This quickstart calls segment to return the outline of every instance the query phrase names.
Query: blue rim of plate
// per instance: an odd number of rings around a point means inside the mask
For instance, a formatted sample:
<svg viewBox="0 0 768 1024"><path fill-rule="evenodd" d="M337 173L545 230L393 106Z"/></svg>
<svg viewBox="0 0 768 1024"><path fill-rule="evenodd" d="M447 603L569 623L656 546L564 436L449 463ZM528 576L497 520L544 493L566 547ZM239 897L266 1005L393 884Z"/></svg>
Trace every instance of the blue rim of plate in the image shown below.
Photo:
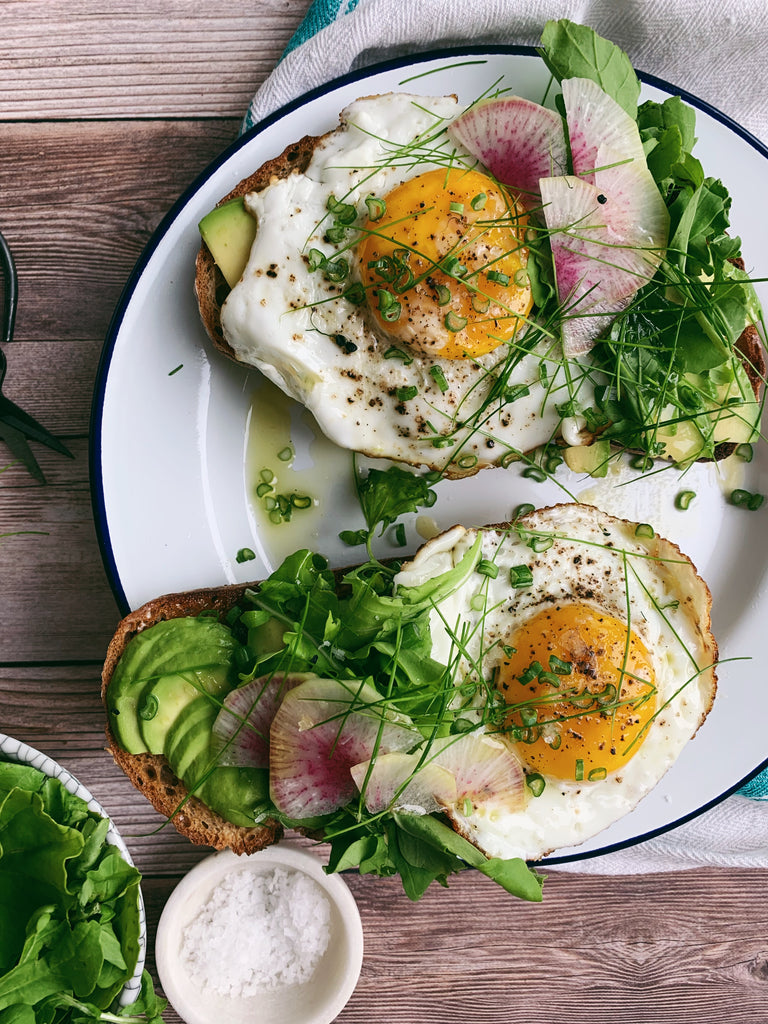
<svg viewBox="0 0 768 1024"><path fill-rule="evenodd" d="M121 615L126 615L130 610L121 582L110 539L105 503L101 468L102 422L106 385L113 352L126 311L145 269L161 240L187 203L233 154L291 112L339 88L381 73L434 61L486 55L539 56L536 47L478 44L465 46L442 48L393 58L349 72L309 91L286 104L241 135L208 166L177 199L153 233L133 269L112 316L98 365L91 410L89 434L89 472L92 507L97 537L106 574ZM632 838L595 850L545 858L537 863L544 866L575 862L623 850L668 832L708 811L736 792L768 767L767 758L737 783L704 805L670 823ZM768 147L722 111L691 93L653 75L635 70L643 84L680 97L687 103L722 124L768 160Z"/></svg>

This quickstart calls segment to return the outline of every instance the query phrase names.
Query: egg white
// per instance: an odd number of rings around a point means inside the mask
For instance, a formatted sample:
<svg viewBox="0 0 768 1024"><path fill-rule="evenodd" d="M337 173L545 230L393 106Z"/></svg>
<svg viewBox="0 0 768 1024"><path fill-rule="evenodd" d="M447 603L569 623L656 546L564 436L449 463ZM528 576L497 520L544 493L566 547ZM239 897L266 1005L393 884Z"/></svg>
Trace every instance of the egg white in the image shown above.
<svg viewBox="0 0 768 1024"><path fill-rule="evenodd" d="M364 453L445 471L448 476L461 476L497 462L509 452L529 452L553 438L561 427L556 405L569 397L558 342L545 340L516 364L508 383L529 388L514 403L487 407L478 426L463 429L486 403L494 372L507 358L507 345L474 359L442 359L412 352L412 363L383 356L391 344L372 331L363 308L338 295L345 285L335 285L308 269L306 255L312 247L333 258L338 248L325 240L328 196L355 205L364 221L367 195L385 196L400 183L445 163L450 154L471 168L475 159L454 147L442 130L461 110L456 98L390 94L359 99L342 112L339 127L319 141L305 174L294 173L245 198L248 208L257 220L257 234L244 275L223 304L221 318L224 335L239 360L257 367L288 395L309 407L323 432L339 446ZM431 444L435 435L452 433L457 443L440 448ZM437 363L448 386L444 392L428 371ZM419 393L405 402L396 391L415 386ZM443 155L433 162L428 154L437 147ZM581 397L590 405L584 381Z"/></svg>
<svg viewBox="0 0 768 1024"><path fill-rule="evenodd" d="M454 667L456 681L476 675L478 664L487 682L502 659L501 645L539 610L561 602L581 601L628 623L652 656L657 688L657 713L631 759L602 780L577 782L548 778L540 797L528 792L524 808L514 813L475 806L469 814L452 814L457 829L491 857L537 859L559 848L579 845L627 813L658 783L703 722L714 699L717 647L709 629L711 597L691 562L671 542L636 535L636 524L610 517L593 507L573 504L541 510L522 517L510 529L457 527L428 542L397 576L397 586L415 586L454 567L481 536L478 558L494 561L499 571L495 579L476 572L430 614L434 658ZM534 578L530 587L511 589L509 568L527 564ZM537 553L528 545L537 537L552 537L551 547Z"/></svg>

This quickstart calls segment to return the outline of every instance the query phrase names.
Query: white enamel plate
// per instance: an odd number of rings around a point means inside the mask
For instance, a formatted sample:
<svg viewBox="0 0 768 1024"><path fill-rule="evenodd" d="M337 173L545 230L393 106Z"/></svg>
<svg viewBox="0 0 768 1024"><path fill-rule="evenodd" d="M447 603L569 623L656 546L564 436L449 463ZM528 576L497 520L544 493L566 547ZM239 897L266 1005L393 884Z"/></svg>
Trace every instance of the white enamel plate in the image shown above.
<svg viewBox="0 0 768 1024"><path fill-rule="evenodd" d="M359 550L344 547L337 532L363 526L352 489L351 456L322 440L303 412L265 386L258 373L231 363L213 350L200 323L192 287L199 220L243 178L305 134L318 135L336 126L341 109L358 96L400 90L425 95L455 93L467 104L497 84L539 101L545 93L549 73L533 51L479 48L411 57L347 76L281 110L226 151L176 204L149 244L126 287L105 346L94 401L92 452L94 510L107 572L123 612L161 594L198 587L263 579L293 550L311 546L337 566L358 561ZM630 814L578 850L560 851L570 859L626 845L667 829L721 799L764 764L767 756L768 689L762 682L760 610L766 606L766 509L753 513L728 505L725 495L735 487L768 493L768 453L761 443L751 464L694 467L682 482L674 470L622 487L622 475L597 483L562 472L562 480L574 496L627 518L650 523L690 555L714 596L714 628L722 656L718 699L706 723L661 784ZM765 277L768 206L764 201L767 150L719 113L683 93L697 109L697 155L709 175L722 178L733 197L732 231L741 237L751 274ZM505 521L522 501L542 506L567 499L557 484L526 481L515 468L483 471L474 478L438 484L438 500L428 517L407 522L408 553L416 548L430 529ZM268 522L254 493L261 468L280 469L274 454L291 439L296 449L292 486L317 498L317 505L276 528ZM642 96L660 100L680 91L646 77ZM675 510L674 497L682 486L697 493L695 504L686 511ZM238 563L236 554L248 547L254 559ZM768 288L758 285L764 307L768 308Z"/></svg>

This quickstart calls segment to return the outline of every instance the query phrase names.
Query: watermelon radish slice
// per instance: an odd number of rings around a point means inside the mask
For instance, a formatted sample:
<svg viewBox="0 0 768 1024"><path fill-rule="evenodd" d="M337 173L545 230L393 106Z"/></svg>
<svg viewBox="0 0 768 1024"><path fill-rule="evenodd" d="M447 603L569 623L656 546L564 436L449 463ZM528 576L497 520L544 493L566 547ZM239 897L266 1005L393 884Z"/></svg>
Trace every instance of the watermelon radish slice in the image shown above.
<svg viewBox="0 0 768 1024"><path fill-rule="evenodd" d="M599 152L601 147L620 154L619 160L631 161L649 177L658 195L658 190L652 177L648 171L645 156L636 121L614 100L590 79L572 78L562 81L562 93L565 109L573 173L589 183L595 183L595 171L609 162L602 159Z"/></svg>
<svg viewBox="0 0 768 1024"><path fill-rule="evenodd" d="M590 79L566 79L562 85L574 172L572 176L543 178L540 183L545 222L550 234L561 313L564 355L569 359L587 352L640 287L653 277L668 241L669 213L647 166L636 122Z"/></svg>
<svg viewBox="0 0 768 1024"><path fill-rule="evenodd" d="M327 814L345 805L356 795L356 787L349 769L375 755L413 749L422 740L421 734L408 725L405 716L388 714L382 706L380 696L373 687L360 681L341 681L313 678L288 691L275 715L270 731L270 794L275 807L289 818L298 820Z"/></svg>
<svg viewBox="0 0 768 1024"><path fill-rule="evenodd" d="M539 204L539 178L566 174L567 157L562 118L556 112L521 97L511 96L481 101L466 110L448 127L448 135L455 144L462 146L483 163L498 181L522 193L522 202L529 208Z"/></svg>
<svg viewBox="0 0 768 1024"><path fill-rule="evenodd" d="M267 768L269 764L269 731L277 709L288 690L314 676L308 673L276 674L259 677L232 691L226 696L212 727L212 749L220 766Z"/></svg>
<svg viewBox="0 0 768 1024"><path fill-rule="evenodd" d="M488 809L496 808L511 812L521 809L524 804L524 774L520 761L503 735L477 731L439 739L434 742L431 750L435 763L449 770L456 780L457 797L456 804L460 813L466 813L466 802L470 800L473 806L482 806ZM452 817L450 807L447 813Z"/></svg>
<svg viewBox="0 0 768 1024"><path fill-rule="evenodd" d="M420 765L421 757L419 753L394 752L386 754L377 754L375 758L353 766L350 770L357 789L363 793L366 807L374 815L389 809L407 808L418 813L432 813L454 803L457 798L457 788L455 776L447 769L429 760Z"/></svg>

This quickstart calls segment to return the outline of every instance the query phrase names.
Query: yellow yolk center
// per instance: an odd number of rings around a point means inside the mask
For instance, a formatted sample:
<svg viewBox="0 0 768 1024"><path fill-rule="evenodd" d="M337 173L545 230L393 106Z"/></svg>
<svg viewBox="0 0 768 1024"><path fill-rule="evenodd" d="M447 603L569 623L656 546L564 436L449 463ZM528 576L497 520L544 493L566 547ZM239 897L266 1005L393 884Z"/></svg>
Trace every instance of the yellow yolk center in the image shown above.
<svg viewBox="0 0 768 1024"><path fill-rule="evenodd" d="M515 709L507 716L506 725L518 743L518 751L531 770L563 780L596 781L628 762L645 738L648 725L657 709L655 676L650 656L642 641L620 620L587 606L574 603L541 610L515 633L510 642L515 652L501 664L497 684L506 702Z"/></svg>
<svg viewBox="0 0 768 1024"><path fill-rule="evenodd" d="M360 274L367 293L369 307L379 329L388 338L429 355L452 359L478 357L511 340L533 305L526 269L529 251L523 246L527 221L508 194L484 174L474 171L435 169L399 185L385 197L385 213L367 221L358 251Z"/></svg>

